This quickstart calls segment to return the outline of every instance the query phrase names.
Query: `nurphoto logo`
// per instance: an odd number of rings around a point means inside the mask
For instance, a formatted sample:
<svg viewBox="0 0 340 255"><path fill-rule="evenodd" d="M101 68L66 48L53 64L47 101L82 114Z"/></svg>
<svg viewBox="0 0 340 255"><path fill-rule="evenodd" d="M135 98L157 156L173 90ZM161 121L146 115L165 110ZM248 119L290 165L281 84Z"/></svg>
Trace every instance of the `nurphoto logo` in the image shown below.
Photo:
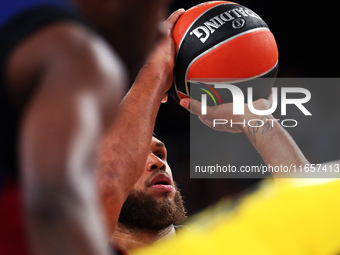
<svg viewBox="0 0 340 255"><path fill-rule="evenodd" d="M280 92L281 94L281 100L280 104L281 108L281 116L287 116L287 105L294 105L306 116L312 116L312 113L303 105L311 100L311 95L310 91L304 88L296 87L282 87ZM221 105L222 103L221 98L215 89L220 89L220 93L224 90L229 90L232 95L233 115L244 115L245 107L245 97L242 90L237 86L229 84L214 84L211 88ZM263 116L274 113L277 109L279 103L278 96L278 87L272 87L272 104L270 109L262 110L255 109L253 102L253 87L247 87L247 106L250 112L256 115ZM244 125L248 124L249 127L262 127L265 123L266 120L260 119L249 120L247 124L246 121L234 123L233 120L221 119L214 119L213 122L214 128L217 125L224 125L229 123L229 125ZM207 94L213 99L215 106L217 106L217 102L211 92L203 88L198 88L206 93L201 94L201 115L207 115ZM291 119L285 119L281 120L277 119L283 127L296 127L298 124L297 120ZM290 98L289 95L291 93L303 95L301 98ZM273 120L268 120L274 125ZM256 123L256 126L255 126L251 123Z"/></svg>

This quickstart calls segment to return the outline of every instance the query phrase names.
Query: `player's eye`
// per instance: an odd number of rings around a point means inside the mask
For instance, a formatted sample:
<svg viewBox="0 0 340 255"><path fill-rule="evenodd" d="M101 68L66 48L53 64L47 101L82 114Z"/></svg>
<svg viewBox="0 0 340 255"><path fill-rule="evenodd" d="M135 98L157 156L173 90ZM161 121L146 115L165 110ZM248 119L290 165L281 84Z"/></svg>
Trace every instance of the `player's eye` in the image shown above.
<svg viewBox="0 0 340 255"><path fill-rule="evenodd" d="M165 154L161 152L157 152L159 153L156 153L156 156L161 159L164 159L165 158Z"/></svg>

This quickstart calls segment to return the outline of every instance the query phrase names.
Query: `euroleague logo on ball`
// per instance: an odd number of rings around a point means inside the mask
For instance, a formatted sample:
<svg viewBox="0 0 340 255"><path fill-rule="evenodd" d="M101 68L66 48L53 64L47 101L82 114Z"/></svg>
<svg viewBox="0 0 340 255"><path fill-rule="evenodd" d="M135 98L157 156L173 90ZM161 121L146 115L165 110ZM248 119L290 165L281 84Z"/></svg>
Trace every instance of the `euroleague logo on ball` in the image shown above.
<svg viewBox="0 0 340 255"><path fill-rule="evenodd" d="M232 27L236 29L242 28L245 24L245 20L243 19L237 18L239 19L234 20L232 24Z"/></svg>
<svg viewBox="0 0 340 255"><path fill-rule="evenodd" d="M231 22L231 26L235 29L240 29L245 25L246 21L243 17L251 17L256 18L262 20L258 15L249 9L242 7L238 7L240 8L235 8L229 11L224 12L218 15L203 23L203 25L195 28L190 32L190 35L195 35L204 44L209 38L211 34L212 34L218 29L227 24Z"/></svg>

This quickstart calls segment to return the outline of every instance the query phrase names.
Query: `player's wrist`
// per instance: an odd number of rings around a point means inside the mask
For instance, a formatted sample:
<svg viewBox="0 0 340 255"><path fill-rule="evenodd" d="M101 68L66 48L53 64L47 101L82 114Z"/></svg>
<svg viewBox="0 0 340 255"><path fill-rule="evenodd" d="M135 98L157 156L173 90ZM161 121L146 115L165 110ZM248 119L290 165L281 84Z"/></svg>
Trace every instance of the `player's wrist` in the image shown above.
<svg viewBox="0 0 340 255"><path fill-rule="evenodd" d="M249 128L249 124L251 124L251 122L254 122L265 119L274 119L274 117L270 114L260 115L253 113L245 104L245 108L244 121L246 124L247 125L241 125L241 128L244 133ZM270 102L268 100L264 99L260 99L253 102L253 106L256 110L261 111L269 110L271 106Z"/></svg>
<svg viewBox="0 0 340 255"><path fill-rule="evenodd" d="M142 71L143 73L142 77L143 76L146 82L148 82L148 86L152 91L157 93L158 92L160 93L163 98L166 93L167 93L171 86L173 82L173 65L161 64L157 65L156 63L149 63L144 66Z"/></svg>

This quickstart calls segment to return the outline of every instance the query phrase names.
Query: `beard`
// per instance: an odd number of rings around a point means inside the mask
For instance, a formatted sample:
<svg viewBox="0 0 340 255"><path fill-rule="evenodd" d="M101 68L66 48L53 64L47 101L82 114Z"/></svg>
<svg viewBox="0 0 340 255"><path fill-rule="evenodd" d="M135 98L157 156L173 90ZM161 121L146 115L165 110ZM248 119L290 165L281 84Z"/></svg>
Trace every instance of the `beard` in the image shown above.
<svg viewBox="0 0 340 255"><path fill-rule="evenodd" d="M180 191L175 184L176 191L174 199L172 201L170 198L166 197L160 201L156 199L144 191L134 190L131 191L122 207L118 222L130 228L149 229L156 230L160 230L168 227L171 225L178 225L182 223L186 218L186 211L184 207L184 203ZM164 194L167 196L170 194Z"/></svg>

